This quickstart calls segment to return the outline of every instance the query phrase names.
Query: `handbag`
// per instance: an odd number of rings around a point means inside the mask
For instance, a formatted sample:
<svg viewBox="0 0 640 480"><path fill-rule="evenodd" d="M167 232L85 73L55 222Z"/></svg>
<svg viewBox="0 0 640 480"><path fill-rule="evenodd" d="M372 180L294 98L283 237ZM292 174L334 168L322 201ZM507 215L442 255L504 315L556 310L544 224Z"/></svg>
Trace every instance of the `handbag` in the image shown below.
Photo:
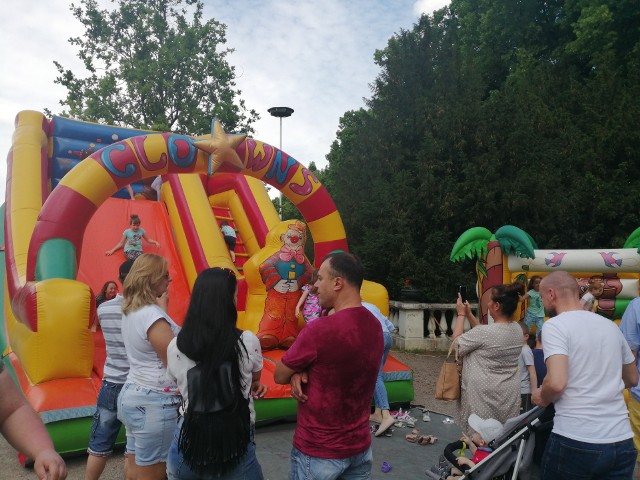
<svg viewBox="0 0 640 480"><path fill-rule="evenodd" d="M452 342L446 358L441 368L436 384L435 398L439 400L447 400L447 401L460 399L461 393L461 363L457 360L457 351L453 362L449 361L453 349L455 344Z"/></svg>

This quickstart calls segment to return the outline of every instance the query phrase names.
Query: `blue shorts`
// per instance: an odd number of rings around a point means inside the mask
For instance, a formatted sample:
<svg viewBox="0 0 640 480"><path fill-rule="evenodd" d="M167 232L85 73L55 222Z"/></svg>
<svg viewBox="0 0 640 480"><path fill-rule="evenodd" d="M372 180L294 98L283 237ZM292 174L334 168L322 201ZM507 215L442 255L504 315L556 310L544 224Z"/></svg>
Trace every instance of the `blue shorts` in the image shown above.
<svg viewBox="0 0 640 480"><path fill-rule="evenodd" d="M126 427L127 442L126 449L127 453L135 455L135 464L141 466L148 466L166 462L168 453L177 424L178 414L178 408L181 403L181 396L176 394L155 391L132 383L126 383L123 388L118 400L118 417Z"/></svg>
<svg viewBox="0 0 640 480"><path fill-rule="evenodd" d="M94 414L87 453L97 456L108 456L112 453L122 423L117 419L117 398L124 384L118 384L103 380L102 385L97 398L96 412Z"/></svg>

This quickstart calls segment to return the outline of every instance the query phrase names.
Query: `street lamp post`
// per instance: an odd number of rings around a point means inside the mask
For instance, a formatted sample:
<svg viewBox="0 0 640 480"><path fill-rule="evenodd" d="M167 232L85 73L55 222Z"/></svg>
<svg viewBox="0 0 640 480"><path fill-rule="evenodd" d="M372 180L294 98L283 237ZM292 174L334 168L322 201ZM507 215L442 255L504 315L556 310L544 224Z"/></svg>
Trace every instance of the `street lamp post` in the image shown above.
<svg viewBox="0 0 640 480"><path fill-rule="evenodd" d="M283 118L291 116L294 111L291 107L272 107L267 110L271 115L280 119L280 141L279 148L282 152L282 120ZM279 201L279 215L282 220L282 208L283 198L282 192L280 192Z"/></svg>

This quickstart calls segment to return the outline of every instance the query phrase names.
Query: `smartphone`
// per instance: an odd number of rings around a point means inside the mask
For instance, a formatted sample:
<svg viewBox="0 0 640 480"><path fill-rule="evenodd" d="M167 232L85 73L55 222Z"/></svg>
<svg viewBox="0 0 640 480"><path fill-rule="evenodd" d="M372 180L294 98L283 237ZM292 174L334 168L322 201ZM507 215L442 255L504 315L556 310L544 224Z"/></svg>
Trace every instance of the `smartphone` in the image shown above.
<svg viewBox="0 0 640 480"><path fill-rule="evenodd" d="M459 285L458 288L458 292L460 295L463 303L468 301L467 287L464 285Z"/></svg>

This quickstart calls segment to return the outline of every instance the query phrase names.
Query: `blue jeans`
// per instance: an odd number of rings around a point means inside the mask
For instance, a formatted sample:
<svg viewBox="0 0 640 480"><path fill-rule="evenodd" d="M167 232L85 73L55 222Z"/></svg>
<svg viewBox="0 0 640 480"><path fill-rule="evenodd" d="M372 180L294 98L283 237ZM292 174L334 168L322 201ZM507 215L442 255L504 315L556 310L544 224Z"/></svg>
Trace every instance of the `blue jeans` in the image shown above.
<svg viewBox="0 0 640 480"><path fill-rule="evenodd" d="M97 456L108 456L112 453L122 423L117 419L117 398L124 384L118 384L103 380L97 399L96 412L94 413L87 453Z"/></svg>
<svg viewBox="0 0 640 480"><path fill-rule="evenodd" d="M632 439L606 444L594 444L573 440L557 434L552 433L549 438L541 464L541 480L631 480L633 473L637 454Z"/></svg>
<svg viewBox="0 0 640 480"><path fill-rule="evenodd" d="M181 403L181 396L174 394L155 391L132 383L125 383L118 399L118 417L126 427L127 443L126 447L127 453L136 454L135 464L141 466L148 466L166 462L169 449L175 431L178 415L178 408Z"/></svg>
<svg viewBox="0 0 640 480"><path fill-rule="evenodd" d="M392 345L392 335L388 332L384 332L384 349L380 367L376 381L374 393L374 406L383 410L389 410L389 403L386 388L383 379L383 367Z"/></svg>
<svg viewBox="0 0 640 480"><path fill-rule="evenodd" d="M291 462L289 480L334 480L338 479L349 480L369 480L371 477L372 455L371 447L361 453L351 457L343 459L327 459L308 456L293 447L291 454Z"/></svg>
<svg viewBox="0 0 640 480"><path fill-rule="evenodd" d="M178 444L180 432L184 417L180 417L169 452L167 463L167 472L168 480L260 480L264 479L261 467L256 456L256 445L254 440L255 430L252 426L251 438L247 451L240 463L236 468L221 477L217 477L208 475L201 475L193 472L185 462L181 454L178 450Z"/></svg>

